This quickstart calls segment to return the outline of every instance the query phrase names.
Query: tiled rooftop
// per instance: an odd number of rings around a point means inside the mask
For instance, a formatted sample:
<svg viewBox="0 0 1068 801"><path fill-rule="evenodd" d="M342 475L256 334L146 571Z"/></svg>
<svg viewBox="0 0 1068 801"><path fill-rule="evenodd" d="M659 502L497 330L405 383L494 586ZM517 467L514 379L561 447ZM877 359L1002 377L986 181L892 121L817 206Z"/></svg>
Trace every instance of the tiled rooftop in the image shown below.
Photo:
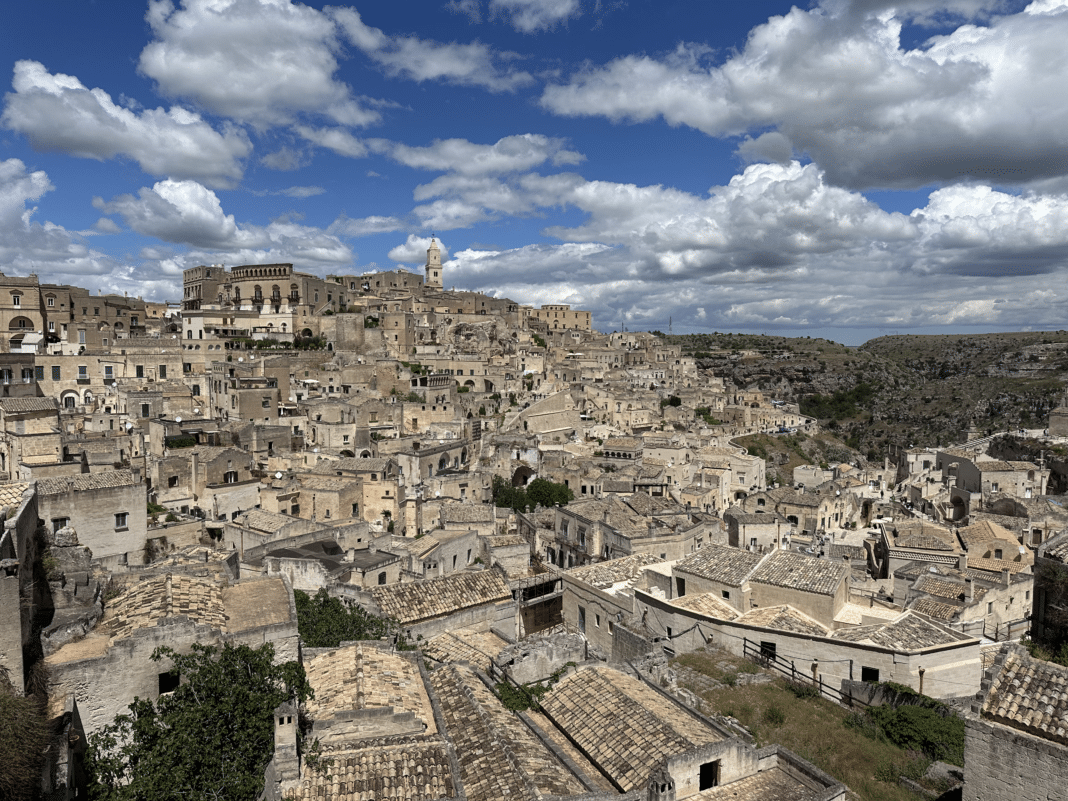
<svg viewBox="0 0 1068 801"><path fill-rule="evenodd" d="M788 605L753 609L738 618L738 622L756 626L803 634L818 636L827 636L829 630L817 621Z"/></svg>
<svg viewBox="0 0 1068 801"><path fill-rule="evenodd" d="M187 616L195 623L208 625L222 630L226 630L226 617L219 586L213 581L177 574L168 574L130 583L119 596L109 602L100 623L100 630L109 635L111 642L127 637L139 628L156 625L162 619L177 616Z"/></svg>
<svg viewBox="0 0 1068 801"><path fill-rule="evenodd" d="M729 586L740 586L754 570L764 557L750 552L727 546L708 544L676 564L675 571L690 573Z"/></svg>
<svg viewBox="0 0 1068 801"><path fill-rule="evenodd" d="M431 675L431 682L439 699L446 728L456 751L465 792L469 801L499 801L503 799L538 799L544 796L565 796L583 793L585 788L578 780L532 732L519 717L505 709L497 698L469 666L456 665L440 668Z"/></svg>
<svg viewBox="0 0 1068 801"><path fill-rule="evenodd" d="M967 588L963 583L949 581L931 576L921 576L913 587L916 591L940 598L955 600L965 600Z"/></svg>
<svg viewBox="0 0 1068 801"><path fill-rule="evenodd" d="M722 741L723 735L695 718L682 706L661 695L637 679L606 667L587 667L563 678L542 700L543 709L555 720L596 764L627 792L641 786L661 760L696 746Z"/></svg>
<svg viewBox="0 0 1068 801"><path fill-rule="evenodd" d="M906 520L894 524L898 533L893 539L892 547L910 548L945 551L954 551L958 550L956 538L948 529L925 521L917 520Z"/></svg>
<svg viewBox="0 0 1068 801"><path fill-rule="evenodd" d="M0 508L7 507L12 507L16 508L21 505L23 494L30 485L30 482L17 482L13 483L0 484Z"/></svg>
<svg viewBox="0 0 1068 801"><path fill-rule="evenodd" d="M934 646L948 644L968 639L966 635L946 629L907 611L895 621L884 625L861 626L855 628L839 630L831 634L832 638L861 643L868 643L901 651L911 651Z"/></svg>
<svg viewBox="0 0 1068 801"><path fill-rule="evenodd" d="M493 506L484 504L468 503L443 503L440 508L439 515L443 524L452 523L493 523L495 519L495 511Z"/></svg>
<svg viewBox="0 0 1068 801"><path fill-rule="evenodd" d="M636 553L627 556L570 569L566 571L566 575L599 589L607 589L622 582L629 582L638 577L644 567L663 562L659 558L647 553Z"/></svg>
<svg viewBox="0 0 1068 801"><path fill-rule="evenodd" d="M398 738L381 741L360 741L343 750L332 750L324 753L334 761L327 773L307 770L296 797L308 801L381 801L385 799L399 799L403 801L435 801L457 798L446 746L438 739Z"/></svg>
<svg viewBox="0 0 1068 801"><path fill-rule="evenodd" d="M1014 546L1018 543L1015 534L1001 526L989 520L981 520L971 525L958 529L957 534L970 554L976 548L985 550L982 546L994 540L1002 540Z"/></svg>
<svg viewBox="0 0 1068 801"><path fill-rule="evenodd" d="M423 653L437 663L445 663L466 662L484 671L489 671L492 660L509 644L493 632L475 632L461 629L444 633L427 641L422 648Z"/></svg>
<svg viewBox="0 0 1068 801"><path fill-rule="evenodd" d="M826 796L823 791L815 791L778 767L759 772L745 778L709 789L690 797L695 801L719 801L719 799L731 799L731 801L818 801Z"/></svg>
<svg viewBox="0 0 1068 801"><path fill-rule="evenodd" d="M403 624L441 616L477 605L511 599L511 592L503 576L496 569L476 572L462 572L443 577L408 583L373 587L370 592L376 604L385 616L394 618Z"/></svg>
<svg viewBox="0 0 1068 801"><path fill-rule="evenodd" d="M140 480L135 480L130 470L110 470L106 472L85 474L67 477L63 476L39 479L37 483L38 494L42 496L66 493L72 486L75 491L87 491L140 484Z"/></svg>
<svg viewBox="0 0 1068 801"><path fill-rule="evenodd" d="M51 397L25 397L21 398L0 398L0 409L6 414L17 414L44 411L55 411L59 408L56 399Z"/></svg>
<svg viewBox="0 0 1068 801"><path fill-rule="evenodd" d="M964 607L940 602L930 598L919 598L909 604L909 608L912 610L930 617L937 620L948 622L954 621L959 614L963 611Z"/></svg>
<svg viewBox="0 0 1068 801"><path fill-rule="evenodd" d="M719 620L734 620L740 615L734 608L725 603L714 593L701 593L703 594L686 595L671 601L672 604L680 608L691 610Z"/></svg>
<svg viewBox="0 0 1068 801"><path fill-rule="evenodd" d="M1019 648L1008 654L1002 667L993 677L980 711L982 716L1003 724L1064 745L1068 745L1068 668L1053 663L1035 659Z"/></svg>
<svg viewBox="0 0 1068 801"><path fill-rule="evenodd" d="M315 697L307 702L309 715L313 720L321 721L349 711L378 708L391 708L396 712L412 712L426 727L426 733L432 734L437 731L430 701L417 666L410 659L382 651L370 645L359 643L319 654L305 663L307 677L315 692Z"/></svg>
<svg viewBox="0 0 1068 801"><path fill-rule="evenodd" d="M834 595L848 574L848 567L841 562L822 559L784 550L774 551L750 576L750 582L767 584L824 595Z"/></svg>
<svg viewBox="0 0 1068 801"><path fill-rule="evenodd" d="M293 522L294 518L258 509L253 509L239 516L236 521L238 524L257 531L272 533L276 532L285 526Z"/></svg>

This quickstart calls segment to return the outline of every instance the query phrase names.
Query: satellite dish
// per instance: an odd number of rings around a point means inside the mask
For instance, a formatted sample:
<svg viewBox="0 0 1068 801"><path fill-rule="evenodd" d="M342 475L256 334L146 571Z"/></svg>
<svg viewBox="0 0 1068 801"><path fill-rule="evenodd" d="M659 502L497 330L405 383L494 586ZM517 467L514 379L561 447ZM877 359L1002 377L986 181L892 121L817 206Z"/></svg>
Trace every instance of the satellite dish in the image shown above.
<svg viewBox="0 0 1068 801"><path fill-rule="evenodd" d="M182 422L182 418L179 416L178 415L175 419L176 424L177 423L181 423Z"/></svg>
<svg viewBox="0 0 1068 801"><path fill-rule="evenodd" d="M198 408L194 408L193 412L194 414L198 414L200 413L200 409Z"/></svg>
<svg viewBox="0 0 1068 801"><path fill-rule="evenodd" d="M130 422L126 422L125 427L128 431L132 429L134 425Z"/></svg>
<svg viewBox="0 0 1068 801"><path fill-rule="evenodd" d="M279 471L280 472L276 472L275 477L276 479L280 479L283 477L283 473Z"/></svg>
<svg viewBox="0 0 1068 801"><path fill-rule="evenodd" d="M317 447L313 449L313 453L319 453L319 448Z"/></svg>
<svg viewBox="0 0 1068 801"><path fill-rule="evenodd" d="M240 356L238 360L240 364L241 363L245 360L243 359L245 358L241 357Z"/></svg>

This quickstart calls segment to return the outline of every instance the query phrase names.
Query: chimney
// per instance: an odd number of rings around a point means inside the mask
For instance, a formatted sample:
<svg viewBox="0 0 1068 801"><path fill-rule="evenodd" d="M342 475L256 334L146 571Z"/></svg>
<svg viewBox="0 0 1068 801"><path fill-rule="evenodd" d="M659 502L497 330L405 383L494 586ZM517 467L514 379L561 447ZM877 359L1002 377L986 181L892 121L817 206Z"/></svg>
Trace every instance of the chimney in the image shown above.
<svg viewBox="0 0 1068 801"><path fill-rule="evenodd" d="M131 469L132 475L135 483L141 483L141 471L140 467L136 466L132 466Z"/></svg>
<svg viewBox="0 0 1068 801"><path fill-rule="evenodd" d="M973 582L971 578L965 578L965 597L966 601L970 603L974 600L974 589Z"/></svg>
<svg viewBox="0 0 1068 801"><path fill-rule="evenodd" d="M968 558L966 553L958 554L958 560L957 569L963 572L967 569L968 563Z"/></svg>
<svg viewBox="0 0 1068 801"><path fill-rule="evenodd" d="M1001 572L1001 582L1003 587L1009 587L1011 582L1010 576L1010 572L1009 568L1003 568Z"/></svg>

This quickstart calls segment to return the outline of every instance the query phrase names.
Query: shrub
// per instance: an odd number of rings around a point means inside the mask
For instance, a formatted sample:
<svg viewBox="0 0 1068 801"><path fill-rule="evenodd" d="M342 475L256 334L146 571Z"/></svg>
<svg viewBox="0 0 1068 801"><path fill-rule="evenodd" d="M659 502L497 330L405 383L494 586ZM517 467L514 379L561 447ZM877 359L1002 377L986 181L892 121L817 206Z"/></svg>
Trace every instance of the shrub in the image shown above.
<svg viewBox="0 0 1068 801"><path fill-rule="evenodd" d="M780 707L773 705L765 709L763 715L764 722L774 727L778 727L784 724L786 719L785 713Z"/></svg>
<svg viewBox="0 0 1068 801"><path fill-rule="evenodd" d="M950 711L926 706L903 705L895 709L886 705L869 710L872 718L881 728L890 741L902 748L921 752L931 758L962 766L964 746L964 720Z"/></svg>
<svg viewBox="0 0 1068 801"><path fill-rule="evenodd" d="M817 698L821 696L820 690L816 686L806 682L800 681L785 681L786 688L798 699Z"/></svg>

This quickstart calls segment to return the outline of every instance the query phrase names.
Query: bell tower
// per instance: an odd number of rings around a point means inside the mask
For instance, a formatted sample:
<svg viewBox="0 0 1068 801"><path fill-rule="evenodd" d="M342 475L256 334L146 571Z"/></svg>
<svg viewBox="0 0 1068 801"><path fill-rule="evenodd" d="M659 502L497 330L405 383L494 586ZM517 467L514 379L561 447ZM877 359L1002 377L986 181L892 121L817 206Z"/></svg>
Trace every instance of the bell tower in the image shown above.
<svg viewBox="0 0 1068 801"><path fill-rule="evenodd" d="M424 286L438 289L442 289L443 285L441 258L441 252L436 243L436 239L432 237L431 244L427 251L427 259L425 269L425 273Z"/></svg>

